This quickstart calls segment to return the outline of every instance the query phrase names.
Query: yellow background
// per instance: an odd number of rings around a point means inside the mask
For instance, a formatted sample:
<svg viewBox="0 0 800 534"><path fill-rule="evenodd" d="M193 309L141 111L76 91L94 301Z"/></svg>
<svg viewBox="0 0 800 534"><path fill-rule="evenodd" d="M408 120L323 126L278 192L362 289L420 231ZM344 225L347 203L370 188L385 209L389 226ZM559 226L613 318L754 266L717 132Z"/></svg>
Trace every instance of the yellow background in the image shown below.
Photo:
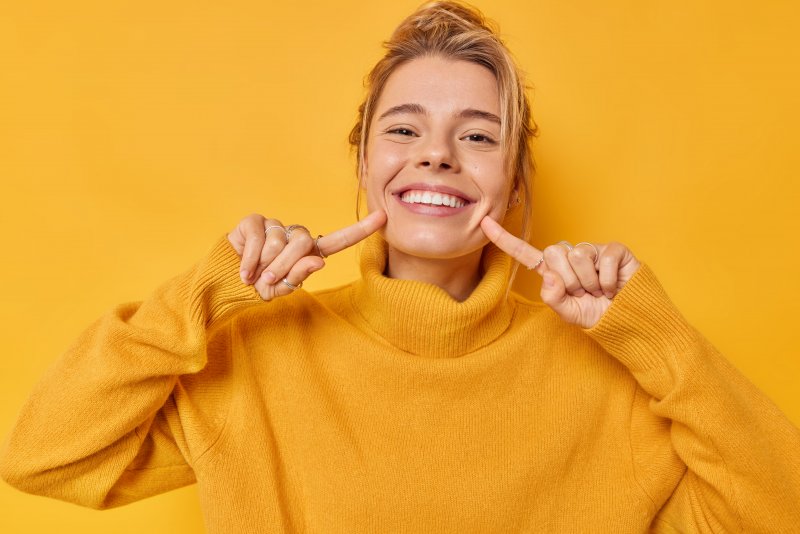
<svg viewBox="0 0 800 534"><path fill-rule="evenodd" d="M346 139L362 94L361 80L380 53L380 43L417 1L196 2L160 1L116 2L76 0L9 2L0 10L0 229L3 241L0 380L0 433L7 434L19 408L41 372L89 322L117 302L144 298L159 283L189 267L244 216L257 211L325 233L354 220L355 180ZM531 81L535 117L542 131L535 147L540 170L535 186L535 244L542 246L559 240L622 241L652 266L685 315L799 425L800 421L800 360L796 343L798 270L800 125L800 9L795 1L570 1L495 0L477 4L496 20ZM203 529L193 486L103 514L23 494L3 484L0 488L0 532L197 533ZM358 274L354 253L347 252L329 260L329 266L306 284L311 289L347 282ZM535 298L537 281L531 273L521 273L517 288Z"/></svg>

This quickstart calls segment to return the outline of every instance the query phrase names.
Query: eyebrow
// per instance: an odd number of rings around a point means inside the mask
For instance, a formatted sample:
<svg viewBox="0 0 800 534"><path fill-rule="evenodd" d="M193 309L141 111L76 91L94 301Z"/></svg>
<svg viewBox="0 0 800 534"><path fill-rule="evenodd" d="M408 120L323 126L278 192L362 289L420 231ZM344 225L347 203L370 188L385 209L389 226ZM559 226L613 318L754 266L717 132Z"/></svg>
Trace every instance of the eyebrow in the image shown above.
<svg viewBox="0 0 800 534"><path fill-rule="evenodd" d="M419 104L413 103L407 103L392 107L379 116L378 121L390 116L400 114L414 114L427 115L427 111ZM467 108L455 114L457 118L471 118L487 120L498 124L502 124L501 119L496 115L489 112L471 108Z"/></svg>
<svg viewBox="0 0 800 534"><path fill-rule="evenodd" d="M482 119L501 124L501 119L496 115L492 113L485 111L470 108L463 110L457 114L457 118L471 118Z"/></svg>

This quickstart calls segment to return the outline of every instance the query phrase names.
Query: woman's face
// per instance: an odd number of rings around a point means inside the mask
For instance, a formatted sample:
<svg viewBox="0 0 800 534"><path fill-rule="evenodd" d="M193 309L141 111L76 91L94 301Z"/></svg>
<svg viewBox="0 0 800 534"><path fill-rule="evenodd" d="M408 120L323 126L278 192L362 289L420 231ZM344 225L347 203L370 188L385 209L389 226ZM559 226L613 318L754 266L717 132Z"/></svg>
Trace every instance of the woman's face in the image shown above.
<svg viewBox="0 0 800 534"><path fill-rule="evenodd" d="M383 234L390 246L406 254L424 258L451 259L474 253L488 242L478 224L486 214L501 222L506 212L511 186L503 168L503 152L500 145L500 104L496 78L487 68L470 62L427 57L413 60L397 68L388 79L376 106L366 147L364 186L367 190L368 210L384 209L389 217Z"/></svg>

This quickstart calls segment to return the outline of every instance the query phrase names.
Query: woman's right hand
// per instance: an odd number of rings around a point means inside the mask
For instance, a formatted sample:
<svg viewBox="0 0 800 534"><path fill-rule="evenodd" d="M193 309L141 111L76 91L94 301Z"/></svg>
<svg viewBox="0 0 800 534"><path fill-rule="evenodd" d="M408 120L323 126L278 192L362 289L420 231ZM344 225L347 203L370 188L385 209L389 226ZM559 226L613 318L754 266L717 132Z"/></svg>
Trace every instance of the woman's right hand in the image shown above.
<svg viewBox="0 0 800 534"><path fill-rule="evenodd" d="M249 215L240 221L236 228L228 234L228 240L241 258L240 275L245 284L252 284L264 300L268 301L274 298L289 294L311 274L321 269L325 264L323 258L332 255L361 241L381 228L386 222L386 213L380 210L371 213L363 219L351 225L321 237L316 241L302 226L293 231L288 241L282 223L275 219L270 219L258 214ZM270 232L264 232L271 227Z"/></svg>

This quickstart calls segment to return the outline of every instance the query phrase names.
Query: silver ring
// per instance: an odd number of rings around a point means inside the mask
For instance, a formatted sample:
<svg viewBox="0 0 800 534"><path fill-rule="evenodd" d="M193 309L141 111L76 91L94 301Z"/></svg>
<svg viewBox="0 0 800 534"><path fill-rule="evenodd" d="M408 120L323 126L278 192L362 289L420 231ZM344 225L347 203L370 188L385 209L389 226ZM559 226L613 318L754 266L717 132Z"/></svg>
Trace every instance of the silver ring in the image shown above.
<svg viewBox="0 0 800 534"><path fill-rule="evenodd" d="M533 270L535 269L544 262L545 259L543 254L542 257L532 266L527 267L528 270Z"/></svg>
<svg viewBox="0 0 800 534"><path fill-rule="evenodd" d="M563 240L556 243L559 245L563 245L570 251L575 247L568 242L568 241Z"/></svg>
<svg viewBox="0 0 800 534"><path fill-rule="evenodd" d="M288 287L293 291L302 287L303 283L301 281L299 284L295 285L291 283L286 279L288 278L282 278L282 283L286 285Z"/></svg>
<svg viewBox="0 0 800 534"><path fill-rule="evenodd" d="M587 242L580 242L575 245L575 248L582 245L587 245L593 248L595 253L595 257L593 261L596 264L599 258L599 252L597 248L594 244Z"/></svg>
<svg viewBox="0 0 800 534"><path fill-rule="evenodd" d="M292 233L296 230L301 229L305 230L310 236L310 231L304 226L297 224L294 224L287 226L285 230L286 232L287 242L291 237Z"/></svg>
<svg viewBox="0 0 800 534"><path fill-rule="evenodd" d="M318 255L322 258L326 258L327 256L322 253L318 243L319 239L323 237L322 235L318 235L315 239L314 242L316 249Z"/></svg>
<svg viewBox="0 0 800 534"><path fill-rule="evenodd" d="M270 230L275 229L277 228L282 230L288 241L288 235L287 230L283 226L275 225L270 225L272 226L268 226L265 230L265 235L268 236Z"/></svg>

